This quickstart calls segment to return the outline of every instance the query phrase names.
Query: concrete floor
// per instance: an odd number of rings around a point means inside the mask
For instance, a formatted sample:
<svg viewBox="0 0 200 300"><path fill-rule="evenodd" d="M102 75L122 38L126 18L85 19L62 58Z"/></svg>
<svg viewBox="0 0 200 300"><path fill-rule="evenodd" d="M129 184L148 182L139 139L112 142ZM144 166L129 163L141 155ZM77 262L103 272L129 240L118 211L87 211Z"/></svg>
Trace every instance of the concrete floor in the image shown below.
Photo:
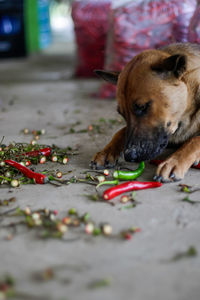
<svg viewBox="0 0 200 300"><path fill-rule="evenodd" d="M136 200L140 202L134 209L120 210L122 206L117 197L113 202L117 205L112 206L104 202L92 202L83 195L94 193L94 187L86 184L73 184L56 188L50 185L32 185L22 186L16 189L1 188L0 199L8 199L11 195L17 198L16 205L22 208L29 206L33 209L41 208L58 209L60 216L64 215L69 208L74 207L81 213L88 212L96 222L108 222L112 225L114 234L133 225L141 227L142 232L135 235L129 242L119 238L113 239L102 237L87 237L83 232L66 234L67 241L53 240L39 240L29 231L25 230L15 235L13 239L9 241L5 239L9 231L0 228L0 276L10 273L16 280L16 290L21 293L30 294L24 299L73 300L79 299L96 300L122 300L153 300L157 299L168 300L200 300L200 255L172 262L171 258L178 253L186 251L190 246L194 246L200 254L200 208L199 204L192 205L181 201L186 195L179 191L178 183L164 184L160 189L136 192ZM98 123L99 118L112 119L118 118L115 101L106 100L98 100L87 95L96 92L99 86L99 80L76 80L71 78L73 71L73 60L71 56L56 55L50 52L24 60L3 61L0 65L0 137L5 136L4 143L13 142L29 142L31 138L20 133L22 128L39 129L44 128L48 131L39 142L50 144L54 143L62 147L79 145L80 154L70 159L69 164L65 167L61 167L62 170L73 170L73 175L80 176L81 172L87 170L92 155L103 147L120 125L115 126L104 133L91 136L87 133L65 134L76 121L82 122L76 129L86 128L90 123ZM55 268L56 276L51 280L38 282L33 279L34 273L42 271L50 267ZM199 170L190 169L182 183L199 187ZM147 164L145 171L141 177L143 181L151 180L155 171L154 166ZM110 285L92 289L90 286L94 281L109 278ZM189 195L192 200L199 201L200 192ZM9 220L1 217L0 224L6 224ZM136 168L137 164L129 165L121 161L122 165ZM8 208L0 208L0 212L4 212ZM52 168L50 162L47 167Z"/></svg>

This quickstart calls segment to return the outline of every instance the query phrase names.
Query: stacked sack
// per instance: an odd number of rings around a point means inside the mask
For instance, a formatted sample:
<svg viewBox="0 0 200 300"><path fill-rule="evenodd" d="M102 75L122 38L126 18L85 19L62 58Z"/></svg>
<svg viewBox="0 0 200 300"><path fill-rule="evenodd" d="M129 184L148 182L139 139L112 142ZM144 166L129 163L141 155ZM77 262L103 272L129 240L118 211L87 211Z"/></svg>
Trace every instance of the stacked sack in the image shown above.
<svg viewBox="0 0 200 300"><path fill-rule="evenodd" d="M111 5L111 0L75 0L72 4L72 18L74 22L74 26L76 39L77 49L77 65L75 75L81 77L89 77L94 76L93 69L102 69L104 65L106 44L108 28L109 26L108 17Z"/></svg>
<svg viewBox="0 0 200 300"><path fill-rule="evenodd" d="M189 39L188 37L189 42L193 43L197 43L200 44L200 0L198 2L198 4L196 10L191 20L189 30Z"/></svg>
<svg viewBox="0 0 200 300"><path fill-rule="evenodd" d="M196 8L196 0L144 0L136 0L134 1L130 1L118 7L113 8L110 15L110 28L107 49L107 60L105 64L104 69L108 70L121 71L125 64L141 51L152 48L158 48L173 42L184 42L188 41L189 24ZM103 84L100 91L100 98L111 98L115 97L115 87L110 84Z"/></svg>
<svg viewBox="0 0 200 300"><path fill-rule="evenodd" d="M78 59L78 63L76 71L76 76L94 76L93 69L104 69L108 70L121 71L125 64L132 59L132 57L144 50L151 48L158 48L173 42L184 42L191 41L192 31L194 32L198 22L199 25L200 5L196 17L193 17L197 4L197 0L136 0L132 1L110 0L74 0L72 7L72 16L74 21L77 44ZM103 84L98 95L102 98L111 98L115 97L115 87L110 84ZM193 41L198 41L197 37L193 37ZM194 24L191 28L191 18ZM196 35L200 39L199 31Z"/></svg>

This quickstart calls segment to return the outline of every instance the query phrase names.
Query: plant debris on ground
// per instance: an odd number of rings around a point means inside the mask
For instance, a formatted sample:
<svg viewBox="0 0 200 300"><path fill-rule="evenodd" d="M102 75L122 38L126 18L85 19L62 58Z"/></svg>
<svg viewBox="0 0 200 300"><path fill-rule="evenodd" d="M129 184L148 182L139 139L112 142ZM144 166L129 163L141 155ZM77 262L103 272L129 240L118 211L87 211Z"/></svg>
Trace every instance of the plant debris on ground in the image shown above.
<svg viewBox="0 0 200 300"><path fill-rule="evenodd" d="M15 211L11 210L8 214L4 213L2 216L4 217L4 221L8 219L13 218L12 222L7 223L1 225L1 229L9 229L9 234L5 237L10 241L17 233L17 229L22 226L31 230L35 230L36 236L43 239L52 238L60 239L65 237L67 232L72 229L77 228L82 229L78 233L84 232L86 235L96 236L100 235L113 238L117 238L130 239L134 233L140 232L142 230L137 227L132 227L117 234L113 234L112 226L108 223L104 223L96 224L91 218L89 213L85 213L81 216L74 207L68 210L68 214L61 218L58 218L58 211L45 209L31 210L29 206L24 209L17 208Z"/></svg>
<svg viewBox="0 0 200 300"><path fill-rule="evenodd" d="M173 263L173 261L177 261L184 258L188 258L197 256L198 253L196 248L194 246L190 246L186 251L180 252L174 255L171 260Z"/></svg>
<svg viewBox="0 0 200 300"><path fill-rule="evenodd" d="M70 156L78 154L78 149L74 149L70 147L61 148L53 144L52 146L38 144L18 143L11 143L9 146L0 144L0 187L7 184L13 187L17 187L21 184L35 183L34 178L29 177L20 171L20 167L17 163L23 166L21 168L22 169L26 170L26 174L33 172L35 169L36 165L40 164L42 165L48 161L54 163L59 163L63 165L67 165ZM58 170L45 170L40 173L45 174L52 180L57 180L62 177L63 173ZM29 170L25 168L30 166L30 172ZM10 162L12 160L12 167ZM67 174L70 172L68 170Z"/></svg>

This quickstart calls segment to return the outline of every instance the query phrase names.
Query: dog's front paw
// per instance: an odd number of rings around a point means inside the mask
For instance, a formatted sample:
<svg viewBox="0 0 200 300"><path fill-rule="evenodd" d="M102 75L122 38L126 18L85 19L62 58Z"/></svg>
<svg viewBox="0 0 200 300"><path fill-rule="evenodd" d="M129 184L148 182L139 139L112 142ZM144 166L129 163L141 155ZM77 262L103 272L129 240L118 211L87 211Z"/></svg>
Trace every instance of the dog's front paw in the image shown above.
<svg viewBox="0 0 200 300"><path fill-rule="evenodd" d="M97 169L112 168L115 166L118 160L118 156L120 155L114 151L113 151L109 148L107 149L105 149L95 154L95 155L91 161L90 166L93 169Z"/></svg>
<svg viewBox="0 0 200 300"><path fill-rule="evenodd" d="M190 166L190 164L188 164L187 160L180 160L176 157L173 157L173 156L160 163L157 169L156 174L154 177L154 180L159 181L165 183L169 182L178 181L184 178L185 173L187 172Z"/></svg>

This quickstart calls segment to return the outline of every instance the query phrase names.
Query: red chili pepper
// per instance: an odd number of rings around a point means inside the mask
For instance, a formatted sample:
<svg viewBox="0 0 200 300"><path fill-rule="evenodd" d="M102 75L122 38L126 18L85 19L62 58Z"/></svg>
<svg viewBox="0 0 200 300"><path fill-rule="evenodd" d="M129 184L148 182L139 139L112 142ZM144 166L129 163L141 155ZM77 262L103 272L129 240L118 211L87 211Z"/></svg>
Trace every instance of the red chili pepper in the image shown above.
<svg viewBox="0 0 200 300"><path fill-rule="evenodd" d="M153 159L155 160L151 160L150 163L157 165L158 165L163 162L164 162L164 160L158 159ZM196 165L192 165L191 167L196 169L200 169L200 163Z"/></svg>
<svg viewBox="0 0 200 300"><path fill-rule="evenodd" d="M31 179L34 179L36 183L41 184L47 183L49 181L48 177L43 174L34 172L18 163L12 160L5 160L5 163L17 169L21 172L27 177Z"/></svg>
<svg viewBox="0 0 200 300"><path fill-rule="evenodd" d="M51 155L51 149L52 148L49 147L41 149L28 152L22 154L22 155L27 156L36 157L40 155L49 156Z"/></svg>
<svg viewBox="0 0 200 300"><path fill-rule="evenodd" d="M150 163L153 164L158 165L164 161L165 160L157 159L153 159L155 160L151 160Z"/></svg>
<svg viewBox="0 0 200 300"><path fill-rule="evenodd" d="M154 188L162 186L163 185L159 182L148 182L132 181L128 181L128 182L112 187L106 190L103 194L103 198L106 200L110 200L115 197L123 193L128 192L134 190L138 190L145 189Z"/></svg>

